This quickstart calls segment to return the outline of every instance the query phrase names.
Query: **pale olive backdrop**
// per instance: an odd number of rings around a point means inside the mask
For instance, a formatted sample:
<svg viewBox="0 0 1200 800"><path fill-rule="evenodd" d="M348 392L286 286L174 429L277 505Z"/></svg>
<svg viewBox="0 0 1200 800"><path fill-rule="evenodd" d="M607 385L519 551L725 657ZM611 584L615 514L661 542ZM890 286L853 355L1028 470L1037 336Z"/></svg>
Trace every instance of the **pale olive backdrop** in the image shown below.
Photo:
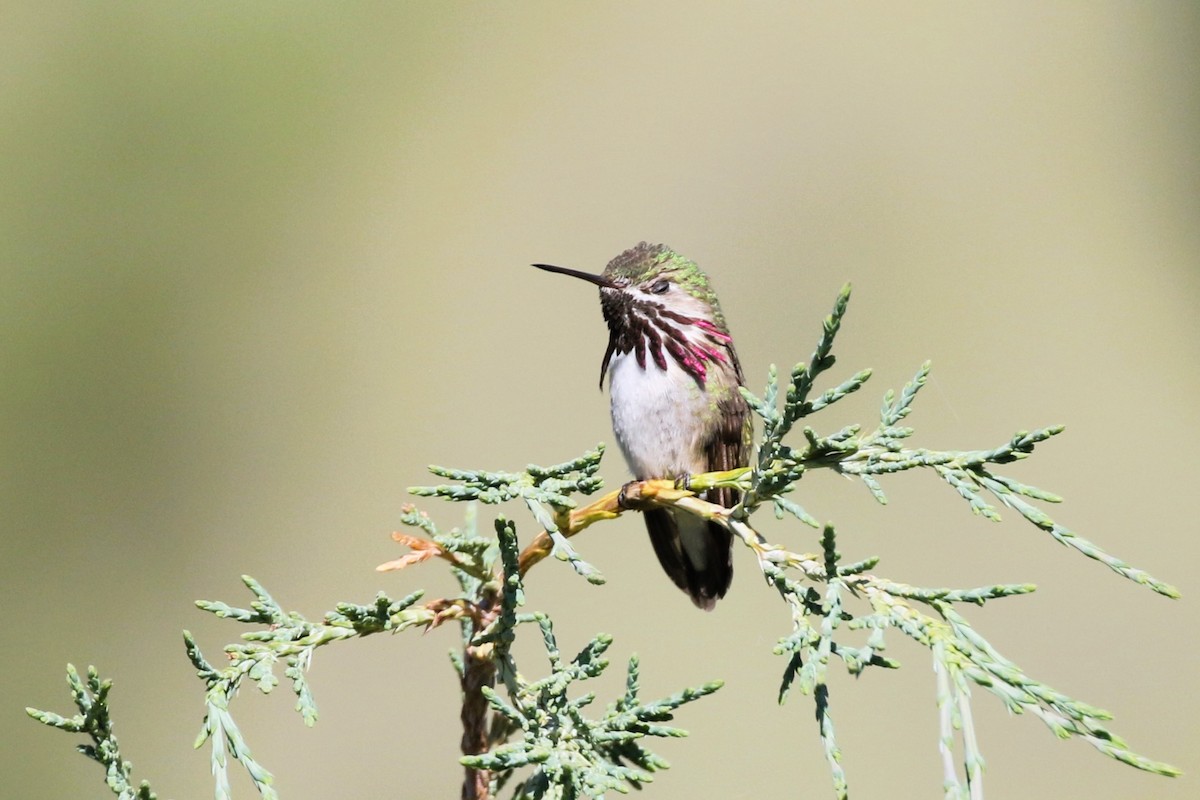
<svg viewBox="0 0 1200 800"><path fill-rule="evenodd" d="M239 574L259 577L286 606L316 616L337 601L453 586L436 566L384 576L372 568L401 552L387 537L427 463L504 468L564 460L610 437L606 396L595 389L605 334L593 288L527 268L542 260L595 270L640 238L668 242L713 275L752 387L761 388L768 363L806 359L839 285L852 279L856 291L839 349L841 372L876 367L870 387L823 420L826 427L873 418L881 395L932 357L936 371L912 419L927 447L993 447L1018 429L1063 422L1069 431L1012 474L1066 495L1059 519L1185 591L1174 603L1119 578L1014 519L991 526L929 475L889 480L892 505L878 508L863 488L823 474L806 478L800 500L819 517L840 523L846 557L883 556L880 573L933 586L1036 581L1039 593L971 612L979 627L1030 673L1117 714L1114 727L1139 750L1189 771L1175 782L1142 774L1053 736L1033 717L1012 718L980 691L977 710L990 797L1187 798L1198 796L1196 440L1200 329L1199 11L1195 3L649 4L371 4L122 2L8 4L0 28L0 399L3 642L0 773L7 797L106 797L98 767L72 752L72 739L26 720L24 705L68 711L64 664L96 664L117 683L112 703L125 752L165 799L210 797L207 754L190 750L202 716L201 686L184 657L179 630L191 628L213 659L238 630L194 610L194 598L246 601ZM651 696L722 676L727 688L679 715L692 738L660 747L674 766L651 786L652 797L829 797L809 699L774 705L782 661L769 652L788 615L740 551L732 593L712 615L698 613L660 572L636 517L589 532L578 546L610 579L597 589L550 562L530 575L530 607L554 611L565 650L604 630L615 635L613 675L599 684L602 699L618 692L620 664L636 650ZM322 720L304 730L286 686L268 700L247 689L235 712L285 798L457 797L457 689L446 659L454 630L362 641L320 652L311 675ZM940 797L933 678L926 653L892 635L902 672L833 679L833 711L855 797ZM816 546L810 530L771 528L797 550ZM611 487L628 477L614 449L602 470ZM463 509L425 504L447 526ZM254 794L235 766L237 796ZM542 672L535 647L522 667Z"/></svg>

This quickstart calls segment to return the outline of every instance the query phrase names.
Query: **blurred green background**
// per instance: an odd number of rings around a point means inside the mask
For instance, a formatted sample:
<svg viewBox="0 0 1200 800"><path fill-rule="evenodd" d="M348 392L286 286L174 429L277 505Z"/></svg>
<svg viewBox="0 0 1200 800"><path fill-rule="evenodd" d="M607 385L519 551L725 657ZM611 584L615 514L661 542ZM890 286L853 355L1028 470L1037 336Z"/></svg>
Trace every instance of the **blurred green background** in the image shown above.
<svg viewBox="0 0 1200 800"><path fill-rule="evenodd" d="M527 268L535 260L595 270L638 239L669 242L712 274L753 389L761 389L768 363L805 359L840 284L857 287L838 350L843 374L872 365L876 380L823 422L870 421L882 394L932 357L935 375L911 419L926 447L993 447L1018 429L1063 422L1069 432L1011 473L1068 498L1055 514L1068 525L1186 592L1171 603L1054 544L1026 524L988 525L930 476L899 476L883 509L861 487L821 474L805 479L800 498L817 516L839 522L846 557L883 556L879 572L915 583L961 586L1033 580L1040 592L972 612L978 626L1032 675L1116 713L1114 728L1138 750L1196 773L1198 728L1194 495L1200 304L1200 7L1193 3L697 4L693 3L7 3L0 32L0 443L4 628L0 768L11 797L106 797L98 767L72 752L73 740L26 720L24 705L68 711L63 665L94 663L117 682L112 702L126 754L164 797L209 797L208 755L190 750L202 715L201 686L184 658L179 629L191 628L212 658L239 631L194 609L193 599L247 600L237 576L254 574L288 607L316 616L337 601L452 587L436 566L381 576L372 567L401 552L387 537L426 463L503 468L561 461L610 436L606 397L594 387L606 336L593 289ZM530 607L553 610L565 651L610 631L615 664L638 651L648 697L721 676L727 688L680 715L692 738L660 747L674 766L650 788L654 797L824 797L830 794L809 700L773 703L783 662L769 652L788 616L740 554L732 593L711 616L698 613L659 571L637 518L590 531L578 544L610 581L595 589L554 563L530 574ZM454 797L458 791L456 686L445 656L456 635L451 629L324 650L310 675L323 718L304 730L285 686L266 700L248 688L235 708L257 757L276 772L283 797ZM902 672L833 679L833 712L856 797L940 797L933 681L926 653L891 637ZM1169 782L1114 763L977 693L979 727L992 797L1195 798L1194 775ZM812 532L771 528L799 550L815 547ZM610 486L628 478L615 449L603 469ZM602 699L618 692L620 666L599 687ZM463 509L425 505L448 526ZM532 647L522 668L542 671Z"/></svg>

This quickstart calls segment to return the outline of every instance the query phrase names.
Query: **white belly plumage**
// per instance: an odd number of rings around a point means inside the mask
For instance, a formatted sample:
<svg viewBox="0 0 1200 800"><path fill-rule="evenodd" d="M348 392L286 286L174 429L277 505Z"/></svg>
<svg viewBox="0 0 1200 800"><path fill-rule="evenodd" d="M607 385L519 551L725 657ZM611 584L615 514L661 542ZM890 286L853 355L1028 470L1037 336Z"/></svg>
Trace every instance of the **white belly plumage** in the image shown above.
<svg viewBox="0 0 1200 800"><path fill-rule="evenodd" d="M639 366L633 353L613 355L609 371L612 421L615 435L628 465L636 478L673 478L685 473L699 473L707 470L700 440L705 417L712 413L710 402L694 379L670 359L665 371L649 360L645 369Z"/></svg>
<svg viewBox="0 0 1200 800"><path fill-rule="evenodd" d="M637 364L636 357L632 353L614 356L610 365L610 392L612 423L619 446L636 479L671 478L708 471L701 439L705 417L713 413L709 401L694 379L669 358L665 372L651 361L644 370ZM683 511L673 514L679 533L680 544L695 569L707 569L710 555L707 522Z"/></svg>

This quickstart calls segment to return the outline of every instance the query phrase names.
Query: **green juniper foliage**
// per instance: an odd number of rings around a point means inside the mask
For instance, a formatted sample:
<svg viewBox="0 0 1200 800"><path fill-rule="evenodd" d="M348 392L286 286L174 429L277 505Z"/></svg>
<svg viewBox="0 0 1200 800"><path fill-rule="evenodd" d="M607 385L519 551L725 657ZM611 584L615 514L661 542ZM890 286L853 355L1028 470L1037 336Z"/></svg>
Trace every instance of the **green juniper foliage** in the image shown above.
<svg viewBox="0 0 1200 800"><path fill-rule="evenodd" d="M417 591L396 602L380 592L372 606L341 603L319 623L310 622L298 614L285 612L263 587L249 575L242 578L256 598L249 609L234 608L220 602L198 601L197 606L218 616L266 628L243 634L243 643L226 646L229 666L218 670L205 659L190 633L184 632L187 655L206 686L206 716L195 747L212 740L212 768L216 784L215 797L221 800L232 797L226 767L226 754L241 762L263 798L276 798L272 774L255 760L229 711L229 704L246 677L264 693L269 693L280 683L273 669L278 662L284 662L284 676L290 680L297 699L296 708L307 726L314 725L319 715L305 676L316 648L337 641L388 631L393 633L431 621L431 612L421 607L412 608L422 594Z"/></svg>
<svg viewBox="0 0 1200 800"><path fill-rule="evenodd" d="M106 784L120 800L156 800L157 796L146 782L142 782L136 790L130 780L133 764L122 758L109 713L107 698L113 684L108 680L101 681L95 668L89 666L86 683L79 675L75 667L69 664L67 668L67 682L79 713L68 719L57 714L26 707L26 712L34 719L46 725L71 733L87 734L93 743L76 745L79 752L101 764L105 768Z"/></svg>
<svg viewBox="0 0 1200 800"><path fill-rule="evenodd" d="M516 787L515 798L569 797L596 797L609 790L628 792L627 784L637 787L652 780L651 772L668 767L667 762L643 747L638 740L649 736L666 737L687 736L684 730L654 723L670 721L675 708L716 691L722 684L717 681L646 704L638 698L638 661L635 655L629 662L625 696L608 707L603 718L589 721L581 710L596 700L593 692L572 699L568 694L574 683L598 676L609 664L602 656L612 644L612 637L599 633L569 662L562 659L550 619L544 614L518 614L515 609L523 602L516 532L512 522L500 518L496 525L507 578L500 612L494 624L480 634L478 642L495 644L495 659L510 701L506 701L490 687L482 690L487 701L517 737L484 754L465 756L464 765L490 771L497 776L493 794L501 779L516 768L536 764L533 773ZM520 676L510 650L518 624L532 622L539 625L552 672L546 677L531 683Z"/></svg>
<svg viewBox="0 0 1200 800"><path fill-rule="evenodd" d="M430 473L459 482L429 487L411 487L410 491L413 495L440 497L453 501L476 500L490 505L518 499L522 500L537 521L552 538L556 557L569 562L576 571L590 582L599 585L605 582L601 573L594 567L581 559L559 529L554 512L568 511L576 506L569 496L573 493L592 494L603 486L603 481L597 474L604 449L602 444L576 459L549 467L528 465L523 473L491 472L475 470L462 470L430 466Z"/></svg>
<svg viewBox="0 0 1200 800"><path fill-rule="evenodd" d="M847 798L848 786L833 723L827 678L830 662L836 657L852 675L872 667L899 668L884 652L893 630L930 650L936 683L945 798L982 798L983 759L973 722L971 687L980 687L998 698L1011 712L1034 714L1059 738L1080 738L1108 756L1145 771L1173 777L1179 770L1136 754L1103 725L1110 715L1032 678L995 649L962 615L961 608L1034 591L1029 583L962 589L916 587L878 575L875 556L847 563L839 550L838 533L790 497L807 470L823 468L859 478L876 501L887 503L881 482L890 473L925 467L965 499L973 512L998 522L997 504L1012 510L1051 537L1166 597L1178 597L1177 589L1107 553L1055 521L1034 502L1059 503L1059 497L995 472L1031 455L1037 445L1062 432L1060 425L1016 434L1007 442L987 450L935 451L906 446L914 430L902 425L930 371L926 362L900 393L886 392L877 426L866 434L857 424L823 436L803 421L862 387L871 375L867 369L813 398L816 379L834 365L832 345L850 300L848 286L840 294L811 359L794 368L780 402L780 379L773 366L762 398L742 390L764 427L756 458L748 468L693 476L686 491L667 481L643 481L635 492L611 493L581 509L574 498L599 491L602 446L563 464L508 473L430 467L446 484L411 489L414 495L491 505L520 500L542 532L520 547L515 521L498 514L492 536L478 533L472 504L463 527L443 532L426 513L405 504L400 521L418 533L393 535L413 551L379 569L398 569L436 558L446 561L461 587L458 595L426 601L420 591L396 601L381 592L370 605L339 604L318 623L285 610L252 577L243 579L255 597L248 610L201 600L200 609L256 628L225 649L227 667L211 666L190 634L184 633L187 654L205 686L206 717L196 746L210 743L217 799L230 797L226 760L239 760L263 797L276 798L272 775L252 755L230 712L230 703L245 678L267 693L279 683L274 667L281 662L305 724L314 725L318 711L305 676L318 646L378 633L433 628L453 619L460 623L461 647L450 654L463 689L463 798L493 798L511 780L514 799L591 797L643 787L667 763L644 746L646 738L685 736L684 730L667 725L678 707L719 689L719 680L648 703L638 697L639 661L629 660L625 694L595 717L584 714L595 694L576 692L576 685L602 673L612 638L599 633L570 661L562 656L549 615L527 611L524 575L543 555L554 554L593 584L604 579L567 541L584 528L633 507L674 506L718 522L742 539L789 611L790 631L780 637L774 651L786 659L778 696L782 704L794 688L812 699L836 798ZM93 739L79 750L105 766L108 787L123 800L154 798L147 783L134 790L112 730L107 701L110 684L90 669L86 683L69 667L68 678L79 714L70 719L29 708L29 714L44 724ZM781 519L789 514L818 531L815 553L798 552L769 543L751 526L752 515L767 506ZM534 625L541 634L550 673L534 681L522 675L511 652L515 637ZM696 494L718 485L736 487L743 499L730 510L703 501Z"/></svg>

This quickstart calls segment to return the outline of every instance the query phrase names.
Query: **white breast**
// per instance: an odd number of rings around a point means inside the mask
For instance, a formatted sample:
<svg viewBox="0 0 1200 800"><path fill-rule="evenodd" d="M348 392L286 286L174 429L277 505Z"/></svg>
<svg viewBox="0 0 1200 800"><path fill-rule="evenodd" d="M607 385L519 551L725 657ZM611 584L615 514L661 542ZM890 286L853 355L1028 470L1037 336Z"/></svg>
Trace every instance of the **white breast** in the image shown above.
<svg viewBox="0 0 1200 800"><path fill-rule="evenodd" d="M709 401L695 380L668 357L667 370L662 370L648 357L645 370L639 366L633 353L613 355L609 370L612 421L615 435L628 465L636 478L676 477L684 473L701 473L707 469L699 441L704 419L711 414Z"/></svg>

